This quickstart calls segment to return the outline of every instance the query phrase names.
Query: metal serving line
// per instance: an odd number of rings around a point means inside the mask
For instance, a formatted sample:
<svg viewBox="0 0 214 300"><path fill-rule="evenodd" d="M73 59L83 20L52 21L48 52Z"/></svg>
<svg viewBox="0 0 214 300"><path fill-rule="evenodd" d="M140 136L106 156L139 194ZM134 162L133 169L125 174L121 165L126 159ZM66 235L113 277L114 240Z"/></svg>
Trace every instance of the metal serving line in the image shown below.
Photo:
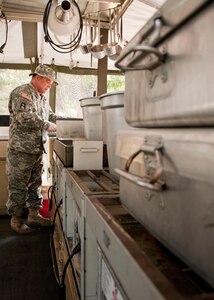
<svg viewBox="0 0 214 300"><path fill-rule="evenodd" d="M183 262L176 257L153 236L121 205L119 190L119 182L109 172L107 167L100 170L74 170L70 167L65 167L55 152L54 154L54 190L53 205L56 210L55 227L53 231L54 250L56 259L56 267L60 285L68 297L74 297L71 299L112 299L113 295L117 295L115 299L142 299L143 294L147 299L214 299L213 289L199 277ZM77 251L75 256L73 252Z"/></svg>

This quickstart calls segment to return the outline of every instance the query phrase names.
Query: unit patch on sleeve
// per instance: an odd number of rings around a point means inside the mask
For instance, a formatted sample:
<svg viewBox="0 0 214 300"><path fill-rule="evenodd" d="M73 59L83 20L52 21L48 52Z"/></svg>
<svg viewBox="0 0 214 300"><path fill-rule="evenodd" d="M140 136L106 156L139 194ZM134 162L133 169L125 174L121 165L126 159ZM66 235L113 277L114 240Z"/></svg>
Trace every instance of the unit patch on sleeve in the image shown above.
<svg viewBox="0 0 214 300"><path fill-rule="evenodd" d="M25 110L26 108L26 103L22 102L21 103L20 108L21 110Z"/></svg>
<svg viewBox="0 0 214 300"><path fill-rule="evenodd" d="M29 101L21 98L19 98L19 101L17 103L17 109L22 112L27 112L31 111L31 106Z"/></svg>

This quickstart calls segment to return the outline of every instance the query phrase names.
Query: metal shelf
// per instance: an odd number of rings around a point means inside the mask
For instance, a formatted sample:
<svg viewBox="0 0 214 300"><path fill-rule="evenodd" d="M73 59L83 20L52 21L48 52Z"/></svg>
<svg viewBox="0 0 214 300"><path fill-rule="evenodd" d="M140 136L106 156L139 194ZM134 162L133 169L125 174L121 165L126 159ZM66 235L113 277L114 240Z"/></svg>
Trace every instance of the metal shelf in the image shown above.
<svg viewBox="0 0 214 300"><path fill-rule="evenodd" d="M197 276L194 272L160 243L138 222L130 215L126 209L122 207L119 197L115 195L107 196L97 195L95 196L85 196L85 202L86 206L85 215L86 222L90 227L94 235L97 242L97 246L108 263L125 296L125 299L143 299L144 294L146 299L214 299L214 289ZM86 238L86 243L85 247L87 247L87 235Z"/></svg>

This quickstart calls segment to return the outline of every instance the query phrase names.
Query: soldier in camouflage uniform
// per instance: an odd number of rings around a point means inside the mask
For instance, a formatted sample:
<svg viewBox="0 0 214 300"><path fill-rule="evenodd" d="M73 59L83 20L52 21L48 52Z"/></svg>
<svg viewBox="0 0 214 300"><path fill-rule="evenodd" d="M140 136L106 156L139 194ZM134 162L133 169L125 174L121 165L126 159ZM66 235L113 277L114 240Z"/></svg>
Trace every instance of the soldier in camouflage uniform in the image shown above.
<svg viewBox="0 0 214 300"><path fill-rule="evenodd" d="M51 220L42 217L37 211L41 206L42 197L40 193L42 181L42 171L43 165L42 161L44 148L44 144L46 140L47 132L56 132L56 124L55 126L56 117L52 111L44 95L53 83L57 84L55 77L55 71L46 65L39 65L35 70L35 72L30 74L32 78L31 82L20 86L16 88L11 92L9 100L10 123L9 134L9 141L7 159L7 164L8 178L9 182L8 187L9 197L6 205L8 210L8 214L12 216L11 221L11 228L19 233L28 233L33 230L27 225L51 226ZM23 223L22 215L25 207L29 207L28 225Z"/></svg>

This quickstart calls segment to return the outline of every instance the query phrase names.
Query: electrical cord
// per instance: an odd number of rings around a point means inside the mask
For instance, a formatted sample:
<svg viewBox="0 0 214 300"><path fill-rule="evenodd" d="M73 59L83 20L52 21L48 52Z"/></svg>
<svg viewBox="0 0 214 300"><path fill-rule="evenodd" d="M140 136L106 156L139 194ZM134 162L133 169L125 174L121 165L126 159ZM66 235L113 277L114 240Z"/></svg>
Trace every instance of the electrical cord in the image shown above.
<svg viewBox="0 0 214 300"><path fill-rule="evenodd" d="M51 7L52 3L52 0L49 0L45 8L44 14L43 17L43 28L45 36L44 37L46 42L48 42L52 48L56 51L60 53L69 53L73 51L78 47L81 40L83 26L83 22L81 14L79 7L75 1L75 0L72 1L73 5L75 5L78 11L80 18L80 24L77 32L74 38L68 43L62 44L58 44L54 42L49 33L48 26L48 20Z"/></svg>
<svg viewBox="0 0 214 300"><path fill-rule="evenodd" d="M0 47L0 53L4 54L3 53L3 50L6 45L8 36L8 22L6 17L3 11L0 9L0 19L4 19L5 23L5 32L6 30L5 37L5 41Z"/></svg>
<svg viewBox="0 0 214 300"><path fill-rule="evenodd" d="M56 204L56 198L55 191L56 183L55 181L54 185L51 185L48 190L48 194L49 204L50 202L49 207L49 213L52 209L53 205L53 197L55 201Z"/></svg>
<svg viewBox="0 0 214 300"><path fill-rule="evenodd" d="M80 241L73 249L70 254L64 266L64 267L63 271L60 285L61 299L64 300L65 298L65 277L67 268L70 262L74 255L80 252L81 250L81 246Z"/></svg>

